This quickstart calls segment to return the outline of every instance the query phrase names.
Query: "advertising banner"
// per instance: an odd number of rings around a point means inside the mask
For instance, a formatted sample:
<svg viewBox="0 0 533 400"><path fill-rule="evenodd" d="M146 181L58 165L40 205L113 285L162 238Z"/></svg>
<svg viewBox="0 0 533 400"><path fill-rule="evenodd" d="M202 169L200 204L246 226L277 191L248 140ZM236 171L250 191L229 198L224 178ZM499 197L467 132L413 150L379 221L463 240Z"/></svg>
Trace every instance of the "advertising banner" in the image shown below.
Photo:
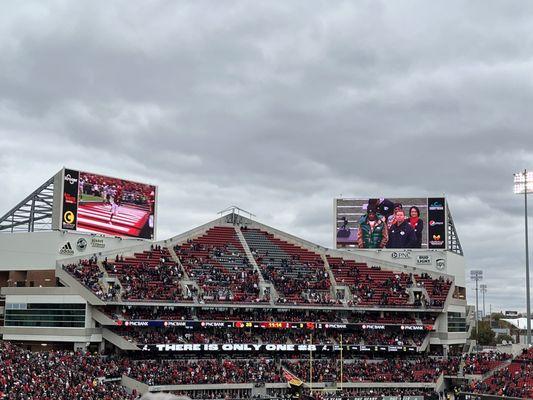
<svg viewBox="0 0 533 400"><path fill-rule="evenodd" d="M423 249L446 249L446 209L445 198L441 197L430 198L415 197L411 198L343 198L335 199L335 240L337 248L382 249L394 249L394 254L399 258L411 258L410 254L400 250ZM429 263L420 259L419 264Z"/></svg>
<svg viewBox="0 0 533 400"><path fill-rule="evenodd" d="M118 326L133 327L166 327L170 328L177 327L194 330L198 329L219 328L227 328L244 329L251 328L255 329L292 330L296 329L307 330L340 330L355 331L360 330L364 331L373 330L400 330L423 331L433 331L433 325L383 324L347 323L284 322L238 321L188 321L182 320L178 321L164 320L130 320L126 321L116 321Z"/></svg>
<svg viewBox="0 0 533 400"><path fill-rule="evenodd" d="M164 352L187 353L195 353L208 352L212 353L219 352L243 352L247 353L258 352L321 352L325 353L340 352L341 345L323 344L244 344L238 343L216 344L195 344L171 343L169 344L161 344L145 345L141 347L141 351ZM399 346L381 345L377 346L353 345L343 345L341 350L353 352L368 352L417 353L417 348L413 346Z"/></svg>
<svg viewBox="0 0 533 400"><path fill-rule="evenodd" d="M79 172L74 170L66 169L64 171L62 202L62 218L61 225L62 229L71 230L76 230L77 223L78 195Z"/></svg>
<svg viewBox="0 0 533 400"><path fill-rule="evenodd" d="M446 235L445 212L445 199L440 197L438 198L428 198L428 235L429 249L446 249Z"/></svg>

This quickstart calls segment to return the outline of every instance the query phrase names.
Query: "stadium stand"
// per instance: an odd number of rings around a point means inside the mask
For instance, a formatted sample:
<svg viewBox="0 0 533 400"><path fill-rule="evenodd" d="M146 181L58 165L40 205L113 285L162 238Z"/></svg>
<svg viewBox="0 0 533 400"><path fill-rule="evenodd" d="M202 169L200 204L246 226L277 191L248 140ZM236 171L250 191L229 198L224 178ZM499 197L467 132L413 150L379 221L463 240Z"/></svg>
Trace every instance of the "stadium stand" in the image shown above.
<svg viewBox="0 0 533 400"><path fill-rule="evenodd" d="M502 370L497 371L490 377L483 381L474 381L464 388L465 391L477 394L481 394L530 399L533 398L533 364L527 363L512 362L509 366Z"/></svg>
<svg viewBox="0 0 533 400"><path fill-rule="evenodd" d="M389 258L379 266L367 257L325 249L250 221L250 227L225 222L221 219L160 243L136 242L123 248L103 247L87 250L78 257L63 257L55 266L59 283L74 287L62 291L86 307L85 324L64 335L67 339L57 348L90 348L91 352L57 350L47 351L62 333L49 327L34 334L29 342L23 336L21 346L42 350L35 354L9 342L0 342L0 398L28 400L77 399L137 399L137 393L128 393L118 382L151 391L167 391L166 385L192 385L174 390L192 399L248 399L267 395L288 396L285 368L304 381L310 380L309 346L287 350L294 344L326 345L321 349L313 349L313 380L338 388L340 378L339 345L343 344L343 382L358 386L362 382L370 388L345 388L337 392L347 399L368 395L420 395L429 398L444 386L445 375L489 373L511 361L495 354L445 358L444 344L464 348L459 336L466 332L456 333L449 341L443 307L454 281L448 274L441 277L433 270L431 276L416 268L398 264L396 268ZM507 373L499 372L479 384L490 389L503 379L513 383L518 370ZM210 354L207 346L193 352L191 344L219 344ZM518 371L521 377L513 384L517 387L528 382L528 371ZM272 344L271 348L251 346L244 350L230 344ZM326 392L312 393L315 400L333 399ZM46 347L40 348L41 332L50 333ZM400 382L414 387L386 388L380 386ZM524 354L524 361L514 360L512 365L523 365L528 357ZM5 329L9 334L25 328L18 327ZM454 318L467 318L466 313L456 312ZM341 291L354 295L346 299L340 295ZM227 384L241 384L240 388L227 388ZM171 349L173 344L190 346ZM60 301L54 297L50 309ZM87 289L96 294L88 299Z"/></svg>
<svg viewBox="0 0 533 400"><path fill-rule="evenodd" d="M212 301L217 302L238 302L251 303L259 301L259 276L250 263L234 228L221 226L211 228L203 235L195 239L189 240L183 244L176 245L174 249L189 277L197 282L201 290L201 299L206 302Z"/></svg>
<svg viewBox="0 0 533 400"><path fill-rule="evenodd" d="M273 234L257 229L242 229L243 234L252 253L265 279L273 283L281 297L277 302L298 303L335 304L336 302L332 297L330 291L331 282L320 255L277 238Z"/></svg>
<svg viewBox="0 0 533 400"><path fill-rule="evenodd" d="M0 341L0 399L15 400L33 399L38 400L70 400L74 399L83 400L92 400L96 399L107 400L131 400L139 398L136 393L128 394L123 387L115 383L107 383L105 378L113 378L120 377L122 368L116 360L112 358L104 359L98 356L87 353L67 351L37 352L30 352L8 342Z"/></svg>
<svg viewBox="0 0 533 400"><path fill-rule="evenodd" d="M235 360L223 359L193 360L147 360L133 361L124 359L122 364L125 374L138 381L150 385L211 384L256 382L254 383L278 382L282 380L278 365L271 359Z"/></svg>
<svg viewBox="0 0 533 400"><path fill-rule="evenodd" d="M511 359L512 355L505 353L498 353L493 351L485 353L479 353L471 355L466 355L465 357L463 369L463 374L481 374L483 375L492 370L504 364L504 362Z"/></svg>
<svg viewBox="0 0 533 400"><path fill-rule="evenodd" d="M95 295L103 300L112 300L116 299L120 288L115 285L106 285L103 281L104 274L98 266L96 258L90 258L92 259L81 260L76 264L63 265L62 268L79 281L87 288L92 291Z"/></svg>
<svg viewBox="0 0 533 400"><path fill-rule="evenodd" d="M400 306L404 307L409 306L408 302L409 296L405 290L412 285L412 276L402 273L395 273L391 271L382 270L378 267L370 267L365 263L358 263L352 260L345 260L341 258L327 256L328 263L338 283L349 285L351 291L354 297L354 304L362 306L387 305L388 306Z"/></svg>
<svg viewBox="0 0 533 400"><path fill-rule="evenodd" d="M442 308L447 297L452 284L450 280L443 277L436 278L432 278L429 274L425 273L420 275L415 275L415 278L418 285L425 288L428 294L429 298L429 306L431 307Z"/></svg>
<svg viewBox="0 0 533 400"><path fill-rule="evenodd" d="M118 278L122 286L121 299L125 301L167 301L174 302L192 300L182 294L180 280L184 276L178 264L173 261L168 249L157 245L151 249L140 253L135 253L133 257L128 257L124 258L117 255L114 261L104 260L103 265L109 276Z"/></svg>
<svg viewBox="0 0 533 400"><path fill-rule="evenodd" d="M344 360L342 379L346 382L433 382L442 374L455 374L459 366L459 359L455 358L438 360L430 358L420 358L411 360L401 359L371 360ZM338 359L326 359L324 360L312 360L312 379L316 382L340 382L340 363ZM309 382L310 376L310 364L308 360L290 360L282 363L288 370L301 379Z"/></svg>
<svg viewBox="0 0 533 400"><path fill-rule="evenodd" d="M138 344L197 343L250 343L259 344L263 343L278 344L290 343L297 344L309 343L310 338L310 332L299 330L280 331L272 330L235 330L206 329L199 331L193 331L178 327L170 327L163 329L122 326L113 328L114 332L124 337L131 342ZM337 332L313 331L312 336L313 343L328 344L344 344L416 346L420 346L428 332L410 331L388 332L380 331L348 332L341 334Z"/></svg>

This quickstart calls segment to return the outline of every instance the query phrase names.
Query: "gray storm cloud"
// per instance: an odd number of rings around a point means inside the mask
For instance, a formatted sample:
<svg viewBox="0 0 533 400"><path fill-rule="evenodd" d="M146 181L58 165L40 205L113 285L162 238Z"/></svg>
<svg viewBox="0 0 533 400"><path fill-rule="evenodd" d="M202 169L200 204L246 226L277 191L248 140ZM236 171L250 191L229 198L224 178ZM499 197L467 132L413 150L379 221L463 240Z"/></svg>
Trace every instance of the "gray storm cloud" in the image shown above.
<svg viewBox="0 0 533 400"><path fill-rule="evenodd" d="M512 173L533 165L531 122L533 47L533 3L472 1L320 1L304 0L288 2L200 1L133 3L121 0L112 3L53 1L6 2L0 15L0 169L3 190L0 211L6 211L64 165L159 184L159 238L165 238L207 221L231 203L254 212L260 221L324 245L332 245L332 198L339 195L421 196L447 193L469 268L483 268L489 289L488 300L497 308L524 309L522 202L512 194Z"/></svg>

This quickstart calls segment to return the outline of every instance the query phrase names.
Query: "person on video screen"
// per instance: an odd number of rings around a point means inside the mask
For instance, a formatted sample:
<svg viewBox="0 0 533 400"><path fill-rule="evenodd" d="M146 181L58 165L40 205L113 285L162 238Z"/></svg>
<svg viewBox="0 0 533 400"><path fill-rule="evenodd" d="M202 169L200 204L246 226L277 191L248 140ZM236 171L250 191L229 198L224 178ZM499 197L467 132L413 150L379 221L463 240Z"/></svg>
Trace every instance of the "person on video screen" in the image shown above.
<svg viewBox="0 0 533 400"><path fill-rule="evenodd" d="M383 248L386 246L388 239L388 231L386 226L385 219L382 215L377 213L376 206L372 204L369 204L366 214L359 219L359 224L357 238L357 244L359 248Z"/></svg>
<svg viewBox="0 0 533 400"><path fill-rule="evenodd" d="M396 212L399 210L403 210L403 207L401 203L395 203L393 207L393 212L387 219L387 226L390 231L391 226L396 222Z"/></svg>
<svg viewBox="0 0 533 400"><path fill-rule="evenodd" d="M422 234L424 225L423 221L420 217L420 211L418 207L412 206L409 210L409 223L415 231L416 236L416 240L414 248L422 248Z"/></svg>
<svg viewBox="0 0 533 400"><path fill-rule="evenodd" d="M394 204L391 200L384 198L378 198L380 199L375 199L375 203L377 212L382 215L385 219L386 220L393 214L394 210Z"/></svg>
<svg viewBox="0 0 533 400"><path fill-rule="evenodd" d="M394 222L390 228L388 232L388 241L387 248L401 249L414 248L417 240L415 231L406 219L405 216L405 211L402 209L400 209L395 212L394 217Z"/></svg>

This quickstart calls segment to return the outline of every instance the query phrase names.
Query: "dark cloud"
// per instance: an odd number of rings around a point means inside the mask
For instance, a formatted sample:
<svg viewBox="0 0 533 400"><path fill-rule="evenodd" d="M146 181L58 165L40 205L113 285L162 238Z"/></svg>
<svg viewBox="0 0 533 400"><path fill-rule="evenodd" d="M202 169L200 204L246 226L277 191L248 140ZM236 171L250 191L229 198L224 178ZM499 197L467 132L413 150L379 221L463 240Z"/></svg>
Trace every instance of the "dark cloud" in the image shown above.
<svg viewBox="0 0 533 400"><path fill-rule="evenodd" d="M447 194L469 266L484 269L491 303L497 308L524 309L522 200L512 194L512 173L533 165L530 106L532 102L533 4L521 2L451 1L434 2L340 1L304 1L253 1L112 2L6 2L0 15L0 168L5 189L0 208L6 211L63 165L151 182L160 185L160 237L170 236L209 220L232 203L255 212L260 221L325 245L331 245L332 197L378 194L397 196Z"/></svg>

